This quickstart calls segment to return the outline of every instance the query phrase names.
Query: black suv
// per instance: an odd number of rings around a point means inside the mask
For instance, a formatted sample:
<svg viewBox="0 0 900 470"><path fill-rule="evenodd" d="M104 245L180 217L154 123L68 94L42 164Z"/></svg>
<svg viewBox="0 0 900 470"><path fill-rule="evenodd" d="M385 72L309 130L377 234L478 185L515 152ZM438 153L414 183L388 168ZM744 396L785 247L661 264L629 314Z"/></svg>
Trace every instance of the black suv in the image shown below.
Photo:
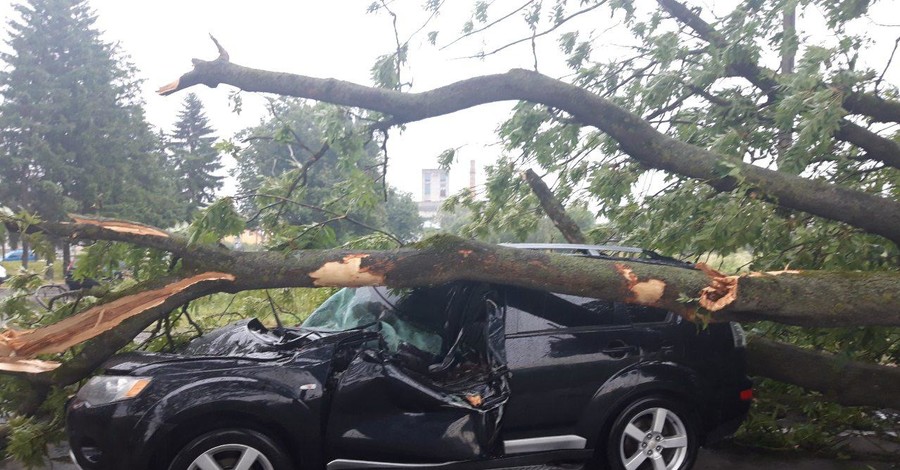
<svg viewBox="0 0 900 470"><path fill-rule="evenodd" d="M68 405L67 428L74 460L84 469L263 470L384 468L470 470L538 464L551 461L584 460L612 469L690 469L700 445L733 433L748 411L753 390L745 372L744 335L738 324L714 324L702 329L665 310L509 286L470 282L417 289L360 288L339 290L299 327L268 329L255 320L243 321L199 337L178 355L137 353L119 355L104 365L104 374L91 379ZM685 265L635 248L555 247L582 256L629 258L627 262Z"/></svg>

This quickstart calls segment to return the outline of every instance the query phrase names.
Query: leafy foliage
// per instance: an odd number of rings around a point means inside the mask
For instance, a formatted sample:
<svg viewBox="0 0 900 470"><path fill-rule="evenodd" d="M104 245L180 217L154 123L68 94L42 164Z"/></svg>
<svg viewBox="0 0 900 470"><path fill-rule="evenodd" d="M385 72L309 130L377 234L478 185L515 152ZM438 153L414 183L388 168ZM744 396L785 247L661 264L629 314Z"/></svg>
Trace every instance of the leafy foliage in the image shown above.
<svg viewBox="0 0 900 470"><path fill-rule="evenodd" d="M383 180L387 155L382 155L375 137L355 118L333 106L320 104L312 106L296 100L281 100L271 102L272 115L269 120L257 127L243 131L239 136L246 145L242 147L235 144L231 150L238 160L238 176L242 210L250 219L251 224L265 230L271 237L270 248L293 249L308 247L331 247L378 229L390 234L403 243L418 237L422 223L411 196L384 185Z"/></svg>

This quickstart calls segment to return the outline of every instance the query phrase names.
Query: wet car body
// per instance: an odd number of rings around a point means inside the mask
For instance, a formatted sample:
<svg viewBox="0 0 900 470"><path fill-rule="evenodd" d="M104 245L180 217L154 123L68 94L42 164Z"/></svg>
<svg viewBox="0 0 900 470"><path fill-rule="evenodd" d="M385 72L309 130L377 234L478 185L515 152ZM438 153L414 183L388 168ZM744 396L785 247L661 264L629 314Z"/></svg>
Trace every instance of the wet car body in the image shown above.
<svg viewBox="0 0 900 470"><path fill-rule="evenodd" d="M346 340L365 341L367 336L354 333L320 338L314 346L297 351L258 352L250 348L231 348L225 355L195 356L189 358L160 354L125 354L116 357L105 365L105 374L124 374L154 377L153 387L133 400L93 407L75 399L70 404L67 426L77 462L83 468L123 468L144 469L167 468L167 460L197 432L231 424L264 428L268 432L274 432L292 448L297 459L317 466L315 457L321 455L322 436L316 423L322 423L323 394L336 349ZM217 332L219 338L247 339L265 330L257 321L244 321Z"/></svg>
<svg viewBox="0 0 900 470"><path fill-rule="evenodd" d="M657 309L506 286L462 282L403 293L379 287L342 291L319 308L332 316L314 313L302 327L270 331L254 320L240 322L197 339L178 355L132 353L118 356L104 366L106 377L149 377L149 385L133 398L94 405L80 395L69 403L67 427L75 460L83 469L165 469L174 460L198 436L228 428L248 429L268 437L294 468L332 470L393 467L492 468L594 458L619 445L624 465L640 441L614 439L615 431L651 418L647 410L672 409L675 419L657 434L679 432L695 446L734 433L749 407L743 352L733 325L715 324L703 329ZM677 455L666 450L671 468L689 468L692 456L687 450ZM651 459L633 467L650 469Z"/></svg>

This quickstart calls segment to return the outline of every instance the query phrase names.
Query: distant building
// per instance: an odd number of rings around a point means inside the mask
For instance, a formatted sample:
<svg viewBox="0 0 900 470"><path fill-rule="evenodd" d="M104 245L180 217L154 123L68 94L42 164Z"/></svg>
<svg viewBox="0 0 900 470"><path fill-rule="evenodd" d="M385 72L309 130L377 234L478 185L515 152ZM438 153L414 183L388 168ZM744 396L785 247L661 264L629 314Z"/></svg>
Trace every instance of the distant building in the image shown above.
<svg viewBox="0 0 900 470"><path fill-rule="evenodd" d="M442 169L422 169L422 197L418 203L418 210L419 214L424 220L424 228L440 228L439 224L435 219L443 203L450 196L449 175L449 171ZM470 163L468 189L474 194L476 191L476 183L477 169L475 160L471 160Z"/></svg>
<svg viewBox="0 0 900 470"><path fill-rule="evenodd" d="M449 171L442 169L422 169L422 202L435 201L442 201L448 197L449 193Z"/></svg>
<svg viewBox="0 0 900 470"><path fill-rule="evenodd" d="M424 220L425 227L432 228L437 226L434 219L442 203L449 195L449 172L444 169L422 169L422 199L418 203L418 208L419 214Z"/></svg>

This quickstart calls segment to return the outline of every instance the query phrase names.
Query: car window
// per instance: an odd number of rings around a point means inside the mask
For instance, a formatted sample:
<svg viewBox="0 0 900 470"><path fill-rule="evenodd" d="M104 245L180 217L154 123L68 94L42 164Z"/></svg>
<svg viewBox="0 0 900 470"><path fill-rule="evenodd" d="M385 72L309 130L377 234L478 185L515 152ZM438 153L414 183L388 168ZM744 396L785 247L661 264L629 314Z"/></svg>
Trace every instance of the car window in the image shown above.
<svg viewBox="0 0 900 470"><path fill-rule="evenodd" d="M380 287L343 288L316 309L302 324L302 328L331 331L343 331L359 328L373 328L379 330L390 350L397 351L401 342L406 342L423 351L436 354L441 351L443 339L441 335L443 327L446 289L436 288L431 289L393 290Z"/></svg>
<svg viewBox="0 0 900 470"><path fill-rule="evenodd" d="M583 327L628 325L628 319L616 310L614 303L606 300L518 288L511 288L506 290L507 322L516 322L516 332L521 333Z"/></svg>

